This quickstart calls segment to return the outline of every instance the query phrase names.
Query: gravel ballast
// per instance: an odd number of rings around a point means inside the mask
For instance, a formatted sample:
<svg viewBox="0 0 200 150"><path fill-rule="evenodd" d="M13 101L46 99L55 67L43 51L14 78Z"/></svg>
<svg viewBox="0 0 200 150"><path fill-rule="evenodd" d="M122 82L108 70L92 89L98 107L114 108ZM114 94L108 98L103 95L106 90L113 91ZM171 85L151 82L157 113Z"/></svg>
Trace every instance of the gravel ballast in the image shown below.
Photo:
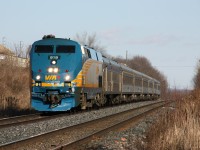
<svg viewBox="0 0 200 150"><path fill-rule="evenodd" d="M107 116L124 111L134 108L142 106L153 103L155 103L155 101L148 101L144 102L140 102L127 104L113 107L105 108L98 110L87 112L85 112L73 115L67 115L63 117L56 118L44 121L34 123L30 124L22 125L0 129L1 136L0 137L0 146L11 142L25 139L31 136L33 136L51 131L58 129L75 125L92 120L103 117Z"/></svg>
<svg viewBox="0 0 200 150"><path fill-rule="evenodd" d="M171 107L165 107L160 110L156 111L157 112L147 116L145 116L147 117L135 125L129 128L122 131L113 131L108 133L107 136L96 139L92 141L84 147L84 149L89 150L140 150L145 149L147 143L146 142L147 134L146 134L151 126L152 126L159 117L161 115L168 109L171 109Z"/></svg>

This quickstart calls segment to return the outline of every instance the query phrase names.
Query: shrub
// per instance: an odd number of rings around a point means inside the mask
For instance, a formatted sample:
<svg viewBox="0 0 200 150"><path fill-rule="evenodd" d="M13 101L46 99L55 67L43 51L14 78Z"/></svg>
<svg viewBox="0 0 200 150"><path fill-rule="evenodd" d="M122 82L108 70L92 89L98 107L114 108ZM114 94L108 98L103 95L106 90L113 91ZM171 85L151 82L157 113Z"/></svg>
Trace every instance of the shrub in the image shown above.
<svg viewBox="0 0 200 150"><path fill-rule="evenodd" d="M181 95L177 94L176 101L175 109L173 111L169 110L163 115L159 118L157 123L149 130L147 141L148 141L147 148L147 149L154 150L155 148L159 150L166 149L175 150L179 149L182 150L195 149L199 149L200 147L200 110L199 112L200 104L200 92L198 91L193 91L192 93L187 95L188 96L181 97Z"/></svg>
<svg viewBox="0 0 200 150"><path fill-rule="evenodd" d="M1 101L0 103L1 109L5 109L11 107L11 103L12 105L12 109L14 105L15 107L16 108L21 109L25 109L29 108L30 98L30 92L29 85L30 77L29 73L30 71L29 67L21 67L17 65L16 66L17 62L14 61L7 58L8 59L2 60L0 62L0 68L1 72L0 77L0 93ZM8 97L13 97L9 99L11 100L8 100Z"/></svg>

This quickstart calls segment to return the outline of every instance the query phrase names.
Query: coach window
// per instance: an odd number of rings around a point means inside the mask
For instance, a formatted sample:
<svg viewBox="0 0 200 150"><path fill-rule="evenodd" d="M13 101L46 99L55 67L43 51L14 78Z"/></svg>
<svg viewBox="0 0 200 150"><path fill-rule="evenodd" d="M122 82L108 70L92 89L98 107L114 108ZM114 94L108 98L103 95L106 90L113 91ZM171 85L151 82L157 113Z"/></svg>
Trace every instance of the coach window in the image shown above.
<svg viewBox="0 0 200 150"><path fill-rule="evenodd" d="M97 62L99 60L98 57L97 52L96 54Z"/></svg>
<svg viewBox="0 0 200 150"><path fill-rule="evenodd" d="M91 58L91 54L89 49L87 49L88 57Z"/></svg>
<svg viewBox="0 0 200 150"><path fill-rule="evenodd" d="M136 77L135 82L136 87L137 86L141 86L142 85L142 81L140 77Z"/></svg>
<svg viewBox="0 0 200 150"><path fill-rule="evenodd" d="M96 51L92 49L90 49L91 58L94 60L97 60Z"/></svg>
<svg viewBox="0 0 200 150"><path fill-rule="evenodd" d="M97 55L98 61L103 62L102 54L99 52L97 52Z"/></svg>

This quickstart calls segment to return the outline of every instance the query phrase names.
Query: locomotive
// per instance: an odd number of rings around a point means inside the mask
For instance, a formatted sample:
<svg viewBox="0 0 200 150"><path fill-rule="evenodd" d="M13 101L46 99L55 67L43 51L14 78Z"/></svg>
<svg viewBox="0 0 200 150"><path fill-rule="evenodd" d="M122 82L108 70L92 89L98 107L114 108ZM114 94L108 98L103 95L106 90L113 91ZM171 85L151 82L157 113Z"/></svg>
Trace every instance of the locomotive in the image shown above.
<svg viewBox="0 0 200 150"><path fill-rule="evenodd" d="M119 63L104 56L98 51L70 39L56 38L53 36L44 36L42 40L34 42L30 54L30 61L32 76L31 106L36 110L45 112L52 111L66 111L75 108L87 109L87 107L100 106L111 104L118 104L124 102L128 102L136 100L151 100L158 99L160 95L160 82L144 74L132 69L125 65Z"/></svg>

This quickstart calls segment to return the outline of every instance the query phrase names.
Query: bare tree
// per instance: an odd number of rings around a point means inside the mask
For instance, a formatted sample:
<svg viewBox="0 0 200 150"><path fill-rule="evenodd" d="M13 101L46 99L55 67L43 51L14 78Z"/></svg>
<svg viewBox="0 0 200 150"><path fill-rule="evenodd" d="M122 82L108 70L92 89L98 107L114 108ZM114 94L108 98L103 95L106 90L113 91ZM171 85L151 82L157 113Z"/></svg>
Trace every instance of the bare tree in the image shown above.
<svg viewBox="0 0 200 150"><path fill-rule="evenodd" d="M200 89L200 63L199 65L200 62L198 62L197 69L196 68L196 73L193 79L194 87L196 89Z"/></svg>
<svg viewBox="0 0 200 150"><path fill-rule="evenodd" d="M25 54L26 52L25 57L28 58L30 57L30 53L32 46L32 45L29 45L26 49Z"/></svg>
<svg viewBox="0 0 200 150"><path fill-rule="evenodd" d="M14 52L15 56L23 58L29 58L30 51L31 49L31 45L25 46L20 43L21 44L14 44Z"/></svg>
<svg viewBox="0 0 200 150"><path fill-rule="evenodd" d="M17 57L24 57L24 49L23 51L24 47L25 46L21 45L21 43L19 44L14 44L14 52Z"/></svg>
<svg viewBox="0 0 200 150"><path fill-rule="evenodd" d="M96 33L91 34L93 35L89 35L87 34L89 33L85 32L81 34L79 34L77 33L74 39L74 40L79 42L79 43L83 45L87 45L89 47L99 51L104 55L107 55L105 48L105 46L102 46L100 42L97 37Z"/></svg>

